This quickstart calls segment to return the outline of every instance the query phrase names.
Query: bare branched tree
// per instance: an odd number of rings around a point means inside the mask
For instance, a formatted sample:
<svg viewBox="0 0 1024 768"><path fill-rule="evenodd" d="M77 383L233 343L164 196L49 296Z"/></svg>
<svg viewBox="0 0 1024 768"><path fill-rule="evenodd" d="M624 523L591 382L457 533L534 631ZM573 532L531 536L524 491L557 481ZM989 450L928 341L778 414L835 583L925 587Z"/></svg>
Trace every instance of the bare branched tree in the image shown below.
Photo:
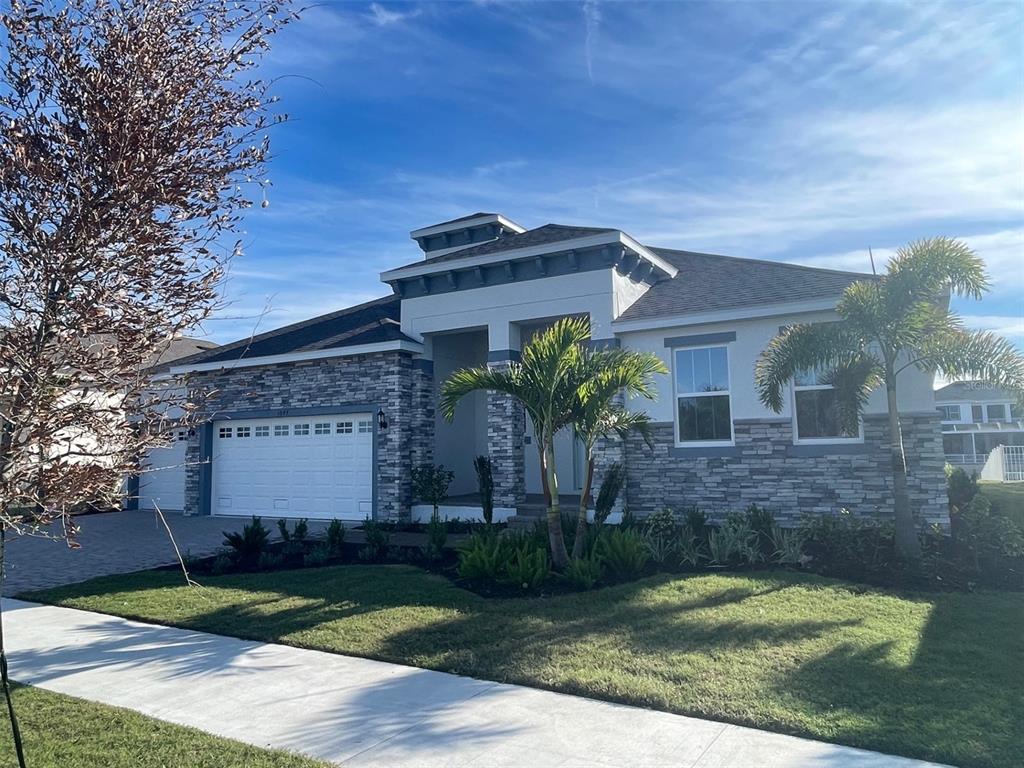
<svg viewBox="0 0 1024 768"><path fill-rule="evenodd" d="M287 0L9 0L0 16L0 250L0 579L4 538L14 534L53 534L76 544L72 513L84 505L116 505L125 478L149 449L167 441L167 418L188 421L193 405L184 401L184 387L153 385L146 370L170 339L198 326L215 309L224 264L238 248L240 214L265 190L269 127L285 117L275 113L268 83L253 73L276 30L293 18ZM26 765L8 688L6 660L0 643L0 669L21 766Z"/></svg>

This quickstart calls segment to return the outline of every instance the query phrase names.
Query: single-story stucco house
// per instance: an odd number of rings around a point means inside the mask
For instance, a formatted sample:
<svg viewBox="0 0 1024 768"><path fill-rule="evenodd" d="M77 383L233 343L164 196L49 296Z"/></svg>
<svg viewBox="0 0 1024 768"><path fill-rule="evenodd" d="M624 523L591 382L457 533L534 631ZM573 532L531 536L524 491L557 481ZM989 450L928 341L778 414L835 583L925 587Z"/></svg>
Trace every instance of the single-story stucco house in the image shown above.
<svg viewBox="0 0 1024 768"><path fill-rule="evenodd" d="M541 491L532 427L516 403L501 394L479 393L463 401L453 423L444 422L435 408L439 386L454 369L477 365L505 366L516 359L532 334L561 316L588 315L594 343L652 351L664 359L672 374L658 377L658 400L629 403L648 412L655 424L652 450L641 439L607 440L599 448L598 471L617 460L628 469L623 501L638 515L663 508L697 505L713 516L758 502L785 522L805 512L847 510L868 516L892 512L883 392L873 396L856 434L839 429L830 388L810 377L793 383L787 408L777 415L760 404L754 388L754 361L782 325L830 320L844 287L869 275L646 246L619 229L552 225L527 230L499 213L478 213L411 232L422 257L380 275L391 295L200 353L170 369L187 377L190 389L212 393L205 406L208 421L187 437L186 513L277 517L409 519L423 514L412 494L411 469L436 462L455 471L449 515L479 517L473 457L488 453L494 466L496 519L510 516L534 502ZM930 376L910 370L899 383L913 504L924 520L947 522L942 443ZM557 459L563 491L579 490L580 455L571 432L558 441Z"/></svg>

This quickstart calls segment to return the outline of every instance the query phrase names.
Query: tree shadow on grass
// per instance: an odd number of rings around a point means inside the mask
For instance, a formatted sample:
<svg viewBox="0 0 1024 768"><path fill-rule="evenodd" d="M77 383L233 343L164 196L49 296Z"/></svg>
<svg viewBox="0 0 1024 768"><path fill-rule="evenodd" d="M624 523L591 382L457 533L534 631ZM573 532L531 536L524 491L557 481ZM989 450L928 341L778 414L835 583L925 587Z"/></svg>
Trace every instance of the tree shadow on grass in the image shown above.
<svg viewBox="0 0 1024 768"><path fill-rule="evenodd" d="M777 681L778 694L796 698L803 706L829 722L834 741L964 766L1015 768L1024 764L1024 603L1017 594L987 595L985 601L972 594L945 593L926 596L933 605L912 658L905 663L892 640L863 645L843 644L800 666Z"/></svg>

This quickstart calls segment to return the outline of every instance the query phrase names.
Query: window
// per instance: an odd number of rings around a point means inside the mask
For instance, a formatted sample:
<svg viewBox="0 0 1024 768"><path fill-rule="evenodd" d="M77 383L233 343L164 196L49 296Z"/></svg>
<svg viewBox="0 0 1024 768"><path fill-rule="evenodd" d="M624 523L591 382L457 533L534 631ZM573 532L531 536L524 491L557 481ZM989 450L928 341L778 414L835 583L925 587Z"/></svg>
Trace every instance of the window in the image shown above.
<svg viewBox="0 0 1024 768"><path fill-rule="evenodd" d="M1006 404L991 404L987 406L987 415L989 421L1006 421Z"/></svg>
<svg viewBox="0 0 1024 768"><path fill-rule="evenodd" d="M221 427L218 432L219 438L223 439L232 437L232 427Z"/></svg>
<svg viewBox="0 0 1024 768"><path fill-rule="evenodd" d="M797 440L826 440L831 441L857 439L861 436L859 424L844 424L839 416L834 388L825 382L823 370L800 371L794 379L794 396Z"/></svg>
<svg viewBox="0 0 1024 768"><path fill-rule="evenodd" d="M309 435L310 431L310 425L307 423L303 424L295 424L294 427L293 434L296 436L300 436Z"/></svg>
<svg viewBox="0 0 1024 768"><path fill-rule="evenodd" d="M370 433L372 430L372 426L371 421L367 420L366 421L360 420L358 423L358 433Z"/></svg>
<svg viewBox="0 0 1024 768"><path fill-rule="evenodd" d="M178 430L175 435L176 441L182 441L186 440L187 436L187 432L184 430Z"/></svg>
<svg viewBox="0 0 1024 768"><path fill-rule="evenodd" d="M314 434L319 435L329 435L331 432L331 425L328 421L328 423L314 423Z"/></svg>
<svg viewBox="0 0 1024 768"><path fill-rule="evenodd" d="M289 425L284 425L279 424L274 426L274 437L289 436Z"/></svg>
<svg viewBox="0 0 1024 768"><path fill-rule="evenodd" d="M239 426L236 430L236 437L243 438L247 438L251 436L251 427L247 426Z"/></svg>
<svg viewBox="0 0 1024 768"><path fill-rule="evenodd" d="M972 421L975 423L980 423L984 421L983 410L982 405L972 405Z"/></svg>
<svg viewBox="0 0 1024 768"><path fill-rule="evenodd" d="M337 434L351 434L353 431L353 421L339 421L336 426L336 430Z"/></svg>
<svg viewBox="0 0 1024 768"><path fill-rule="evenodd" d="M675 369L675 387L677 422L677 442L682 443L731 443L733 439L729 387L728 355L726 346L680 349L674 351Z"/></svg>
<svg viewBox="0 0 1024 768"><path fill-rule="evenodd" d="M936 407L941 416L941 421L959 421L961 417L960 405L941 405Z"/></svg>
<svg viewBox="0 0 1024 768"><path fill-rule="evenodd" d="M270 433L270 427L267 425L260 426L256 426L254 431L255 437L269 437Z"/></svg>
<svg viewBox="0 0 1024 768"><path fill-rule="evenodd" d="M1016 420L1024 419L1024 415L1022 415L1021 407L1016 404L1011 404L1009 408L1010 418Z"/></svg>

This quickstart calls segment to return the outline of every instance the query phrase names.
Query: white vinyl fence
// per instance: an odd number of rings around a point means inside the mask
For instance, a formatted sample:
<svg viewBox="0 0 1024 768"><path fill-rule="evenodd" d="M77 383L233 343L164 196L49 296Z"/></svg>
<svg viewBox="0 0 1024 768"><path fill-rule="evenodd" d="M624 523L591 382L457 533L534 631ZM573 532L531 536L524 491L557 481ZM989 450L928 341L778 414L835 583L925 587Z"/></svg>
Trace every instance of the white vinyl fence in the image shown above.
<svg viewBox="0 0 1024 768"><path fill-rule="evenodd" d="M1024 446L999 446L991 451L985 464L980 474L980 479L997 482L1024 482Z"/></svg>

